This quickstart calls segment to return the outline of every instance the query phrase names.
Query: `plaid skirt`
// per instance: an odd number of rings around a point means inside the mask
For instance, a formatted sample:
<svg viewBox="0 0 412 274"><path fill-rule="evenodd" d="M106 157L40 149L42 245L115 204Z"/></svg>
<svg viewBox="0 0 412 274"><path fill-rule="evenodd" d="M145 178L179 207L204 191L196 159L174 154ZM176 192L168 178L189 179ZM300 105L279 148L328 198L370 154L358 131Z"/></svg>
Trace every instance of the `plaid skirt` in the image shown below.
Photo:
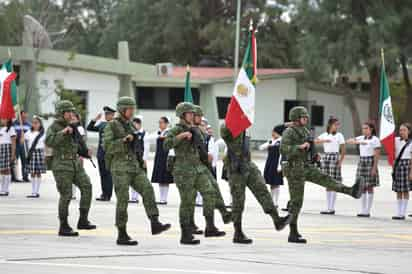
<svg viewBox="0 0 412 274"><path fill-rule="evenodd" d="M401 160L400 160L396 168L395 173L395 177L392 186L392 190L395 192L409 192L412 188L412 183L409 179L409 175L411 163L411 159L403 159Z"/></svg>
<svg viewBox="0 0 412 274"><path fill-rule="evenodd" d="M339 153L327 153L322 156L321 163L321 171L322 173L327 175L340 182L342 181L341 170L341 168L338 164L340 158Z"/></svg>
<svg viewBox="0 0 412 274"><path fill-rule="evenodd" d="M5 172L10 171L11 165L11 144L0 144L0 170L1 172Z"/></svg>
<svg viewBox="0 0 412 274"><path fill-rule="evenodd" d="M367 188L368 187L375 187L379 186L379 171L377 171L377 175L375 176L371 176L371 171L374 163L374 159L373 155L368 157L360 157L360 159L358 163L356 177L356 181L361 181L363 185L363 187Z"/></svg>
<svg viewBox="0 0 412 274"><path fill-rule="evenodd" d="M27 164L26 167L27 172L32 174L34 173L38 174L42 173L46 173L45 154L44 149L35 149L33 152L33 153L30 160Z"/></svg>

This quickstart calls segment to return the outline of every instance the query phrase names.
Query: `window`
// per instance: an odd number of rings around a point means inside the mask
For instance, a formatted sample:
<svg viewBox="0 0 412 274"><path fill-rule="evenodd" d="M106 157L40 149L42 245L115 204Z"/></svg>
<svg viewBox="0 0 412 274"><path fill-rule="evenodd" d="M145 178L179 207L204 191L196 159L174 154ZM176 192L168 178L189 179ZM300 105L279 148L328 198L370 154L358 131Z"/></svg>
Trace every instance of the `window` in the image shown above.
<svg viewBox="0 0 412 274"><path fill-rule="evenodd" d="M284 103L284 122L288 122L289 120L289 113L292 108L298 106L307 106L307 102L296 100L285 100Z"/></svg>
<svg viewBox="0 0 412 274"><path fill-rule="evenodd" d="M153 87L136 87L136 98L137 104L139 109L170 110L175 109L176 105L184 100L184 88ZM192 88L192 93L193 99L195 104L199 104L200 94L198 89Z"/></svg>
<svg viewBox="0 0 412 274"><path fill-rule="evenodd" d="M217 97L216 99L217 103L218 115L219 119L225 119L227 111L227 108L230 102L231 97Z"/></svg>
<svg viewBox="0 0 412 274"><path fill-rule="evenodd" d="M312 105L311 108L311 126L315 127L316 126L324 126L324 106L316 105Z"/></svg>

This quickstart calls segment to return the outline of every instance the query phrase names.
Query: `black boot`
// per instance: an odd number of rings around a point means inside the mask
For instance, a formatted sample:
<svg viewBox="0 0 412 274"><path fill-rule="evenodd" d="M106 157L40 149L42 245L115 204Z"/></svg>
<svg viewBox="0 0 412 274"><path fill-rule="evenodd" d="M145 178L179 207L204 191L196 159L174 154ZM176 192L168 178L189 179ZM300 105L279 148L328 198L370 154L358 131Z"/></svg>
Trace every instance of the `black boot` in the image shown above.
<svg viewBox="0 0 412 274"><path fill-rule="evenodd" d="M297 228L297 224L290 224L290 232L288 240L289 243L295 243L306 244L307 242L307 240L303 238L302 237L299 233Z"/></svg>
<svg viewBox="0 0 412 274"><path fill-rule="evenodd" d="M123 245L134 246L138 244L138 242L134 240L132 240L130 236L127 234L126 227L118 227L118 233L117 244L119 245Z"/></svg>
<svg viewBox="0 0 412 274"><path fill-rule="evenodd" d="M219 231L217 227L215 226L214 221L214 216L209 216L207 217L206 218L206 222L205 237L221 237L226 235L227 234L223 231Z"/></svg>
<svg viewBox="0 0 412 274"><path fill-rule="evenodd" d="M200 240L194 238L192 234L192 227L182 227L182 231L180 243L186 245L196 245L200 244Z"/></svg>
<svg viewBox="0 0 412 274"><path fill-rule="evenodd" d="M159 221L158 216L154 215L156 216L151 216L150 219L151 223L151 227L152 235L157 235L161 233L170 229L171 225L169 224L163 224L160 222Z"/></svg>
<svg viewBox="0 0 412 274"><path fill-rule="evenodd" d="M191 221L191 225L190 225L192 228L192 234L198 235L202 235L204 232L201 230L199 228L195 223L194 219L194 215Z"/></svg>
<svg viewBox="0 0 412 274"><path fill-rule="evenodd" d="M233 243L246 244L250 244L254 241L253 240L249 238L243 233L242 228L241 222L236 222L235 224L234 222L234 227L235 231L234 234Z"/></svg>
<svg viewBox="0 0 412 274"><path fill-rule="evenodd" d="M221 211L222 213L221 212L223 222L225 223L223 224L230 224L228 223L232 222L232 214L231 212L226 210L226 208L223 208L225 209Z"/></svg>
<svg viewBox="0 0 412 274"><path fill-rule="evenodd" d="M79 236L79 233L74 231L73 230L69 225L67 219L67 217L62 217L60 220L60 226L58 235L60 236L69 237L75 237Z"/></svg>
<svg viewBox="0 0 412 274"><path fill-rule="evenodd" d="M94 226L88 219L88 214L89 210L87 209L80 209L80 216L77 227L80 230L93 230L97 228L95 224Z"/></svg>
<svg viewBox="0 0 412 274"><path fill-rule="evenodd" d="M350 193L349 193L353 198L357 199L361 198L362 194L362 189L363 189L361 180L357 180L354 185L350 188Z"/></svg>
<svg viewBox="0 0 412 274"><path fill-rule="evenodd" d="M283 230L292 220L292 215L288 215L284 217L280 217L276 208L269 213L269 214L272 218L274 225L277 231Z"/></svg>

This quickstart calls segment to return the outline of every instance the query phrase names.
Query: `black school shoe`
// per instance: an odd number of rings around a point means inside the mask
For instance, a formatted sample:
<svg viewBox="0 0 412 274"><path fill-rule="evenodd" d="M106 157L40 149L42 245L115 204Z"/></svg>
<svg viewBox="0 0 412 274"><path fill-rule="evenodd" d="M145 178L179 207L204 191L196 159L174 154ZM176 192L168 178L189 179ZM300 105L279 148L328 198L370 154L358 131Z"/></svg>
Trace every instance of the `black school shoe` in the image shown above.
<svg viewBox="0 0 412 274"><path fill-rule="evenodd" d="M392 219L395 220L405 220L405 216L393 216Z"/></svg>
<svg viewBox="0 0 412 274"><path fill-rule="evenodd" d="M325 215L335 215L335 211L334 210L332 211L321 211L320 214Z"/></svg>
<svg viewBox="0 0 412 274"><path fill-rule="evenodd" d="M30 194L32 195L27 195L26 198L40 198L40 195L38 194Z"/></svg>
<svg viewBox="0 0 412 274"><path fill-rule="evenodd" d="M364 218L369 218L370 216L370 214L357 214L357 217Z"/></svg>
<svg viewBox="0 0 412 274"><path fill-rule="evenodd" d="M0 193L0 196L9 196L9 192L3 192L5 193Z"/></svg>

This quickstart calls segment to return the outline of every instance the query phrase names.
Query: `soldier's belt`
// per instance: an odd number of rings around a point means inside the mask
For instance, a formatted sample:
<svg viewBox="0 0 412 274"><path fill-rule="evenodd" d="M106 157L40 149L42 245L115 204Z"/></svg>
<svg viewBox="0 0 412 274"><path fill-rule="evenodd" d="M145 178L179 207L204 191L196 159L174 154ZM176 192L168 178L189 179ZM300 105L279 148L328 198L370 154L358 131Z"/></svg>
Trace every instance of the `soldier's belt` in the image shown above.
<svg viewBox="0 0 412 274"><path fill-rule="evenodd" d="M60 155L60 159L63 160L73 160L77 159L77 155L69 154L62 154L64 155Z"/></svg>

